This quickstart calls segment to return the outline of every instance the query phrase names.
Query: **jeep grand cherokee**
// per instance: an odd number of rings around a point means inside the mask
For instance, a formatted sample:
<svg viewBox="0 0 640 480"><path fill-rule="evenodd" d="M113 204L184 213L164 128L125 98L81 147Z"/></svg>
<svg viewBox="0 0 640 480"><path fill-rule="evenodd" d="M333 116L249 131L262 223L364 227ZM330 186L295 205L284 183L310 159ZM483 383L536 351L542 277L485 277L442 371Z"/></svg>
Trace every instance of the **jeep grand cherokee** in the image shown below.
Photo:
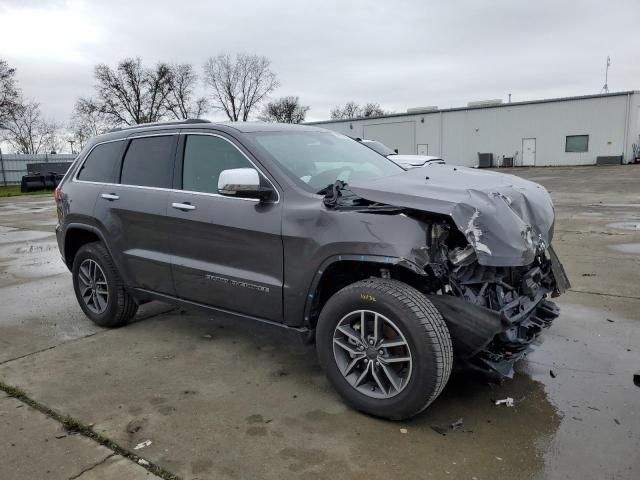
<svg viewBox="0 0 640 480"><path fill-rule="evenodd" d="M218 124L192 120L122 129L93 138L78 157L56 192L58 217L57 238L64 261L72 273L75 293L83 312L98 325L116 328L131 319L140 304L155 299L212 310L296 330L316 345L319 360L333 386L350 405L369 414L395 419L408 418L426 408L445 387L454 362L511 377L513 364L525 354L536 337L559 313L549 298L568 288L568 281L551 245L555 217L550 196L542 186L508 175L437 163L428 169L404 169L353 139L317 127L254 123Z"/></svg>

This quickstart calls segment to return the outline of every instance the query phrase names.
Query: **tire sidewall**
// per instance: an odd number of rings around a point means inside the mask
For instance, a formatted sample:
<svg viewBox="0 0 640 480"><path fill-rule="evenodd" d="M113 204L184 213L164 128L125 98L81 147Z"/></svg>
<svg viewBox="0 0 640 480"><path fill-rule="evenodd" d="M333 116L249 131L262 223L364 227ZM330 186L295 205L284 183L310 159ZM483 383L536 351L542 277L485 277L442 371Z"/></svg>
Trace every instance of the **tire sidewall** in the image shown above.
<svg viewBox="0 0 640 480"><path fill-rule="evenodd" d="M438 374L434 347L415 313L393 295L377 289L355 284L345 288L334 295L325 305L319 318L316 334L316 347L320 362L329 380L350 405L357 409L373 415L394 419L403 419L417 413L424 408L426 400L436 388ZM399 328L408 343L412 358L412 370L408 385L398 394L388 399L377 399L364 395L351 386L341 373L334 357L333 348L333 334L338 323L345 315L357 310L370 310L386 316Z"/></svg>
<svg viewBox="0 0 640 480"><path fill-rule="evenodd" d="M110 326L117 313L117 297L118 293L117 280L114 274L103 254L91 244L87 244L80 248L74 259L72 270L73 287L79 304L85 315L98 325L106 327ZM106 278L108 295L107 308L100 314L91 311L87 306L80 293L78 274L80 266L85 259L90 259L96 262L100 267Z"/></svg>

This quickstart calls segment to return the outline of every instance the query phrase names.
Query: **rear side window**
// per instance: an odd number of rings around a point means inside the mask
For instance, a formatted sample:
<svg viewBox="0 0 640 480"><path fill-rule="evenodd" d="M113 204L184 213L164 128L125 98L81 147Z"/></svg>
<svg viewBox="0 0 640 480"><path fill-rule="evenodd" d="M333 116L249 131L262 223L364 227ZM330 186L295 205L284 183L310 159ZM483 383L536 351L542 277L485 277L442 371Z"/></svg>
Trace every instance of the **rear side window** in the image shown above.
<svg viewBox="0 0 640 480"><path fill-rule="evenodd" d="M122 184L163 188L171 188L172 180L175 146L175 136L154 136L134 139L131 140L123 161L121 180Z"/></svg>
<svg viewBox="0 0 640 480"><path fill-rule="evenodd" d="M80 169L77 176L78 180L106 183L116 183L119 162L121 157L123 145L123 141L115 141L98 145L92 150Z"/></svg>
<svg viewBox="0 0 640 480"><path fill-rule="evenodd" d="M218 178L222 170L240 168L253 168L253 166L239 150L227 140L219 137L203 135L188 135L186 139L183 167L183 190L208 193L217 193Z"/></svg>

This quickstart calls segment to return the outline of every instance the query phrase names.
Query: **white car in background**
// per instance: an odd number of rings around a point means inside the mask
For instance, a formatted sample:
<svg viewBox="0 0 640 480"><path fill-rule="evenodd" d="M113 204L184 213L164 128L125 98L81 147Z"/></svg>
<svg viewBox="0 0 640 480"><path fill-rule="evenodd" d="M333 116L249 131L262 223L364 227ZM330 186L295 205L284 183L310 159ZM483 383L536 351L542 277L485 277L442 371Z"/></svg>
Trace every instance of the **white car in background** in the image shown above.
<svg viewBox="0 0 640 480"><path fill-rule="evenodd" d="M378 153L386 157L403 168L408 169L417 168L434 164L445 164L446 162L442 158L433 156L423 155L401 155L380 142L379 141L363 139L356 139L356 140Z"/></svg>

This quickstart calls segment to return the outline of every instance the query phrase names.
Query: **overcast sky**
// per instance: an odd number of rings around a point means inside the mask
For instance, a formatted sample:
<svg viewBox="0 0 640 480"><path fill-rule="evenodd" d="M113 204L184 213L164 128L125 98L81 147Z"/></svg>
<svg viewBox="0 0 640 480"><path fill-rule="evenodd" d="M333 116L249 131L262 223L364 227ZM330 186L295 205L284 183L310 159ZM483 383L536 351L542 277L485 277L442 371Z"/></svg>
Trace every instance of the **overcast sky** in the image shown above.
<svg viewBox="0 0 640 480"><path fill-rule="evenodd" d="M428 1L422 0L340 1L288 1L140 0L70 1L0 0L0 55L18 70L17 77L25 96L37 100L48 117L66 123L77 97L93 93L93 66L101 61L114 66L120 58L139 55L148 65L160 61L194 63L199 73L206 58L220 53L253 52L269 58L282 86L273 95L298 95L302 102L311 106L307 120L326 120L332 107L349 101L380 103L383 109L400 112L410 107L433 105L448 107L464 105L471 100L514 97L512 101L598 93L603 85L606 56L611 55L609 86L611 91L640 89L640 0L564 1L560 0Z"/></svg>

